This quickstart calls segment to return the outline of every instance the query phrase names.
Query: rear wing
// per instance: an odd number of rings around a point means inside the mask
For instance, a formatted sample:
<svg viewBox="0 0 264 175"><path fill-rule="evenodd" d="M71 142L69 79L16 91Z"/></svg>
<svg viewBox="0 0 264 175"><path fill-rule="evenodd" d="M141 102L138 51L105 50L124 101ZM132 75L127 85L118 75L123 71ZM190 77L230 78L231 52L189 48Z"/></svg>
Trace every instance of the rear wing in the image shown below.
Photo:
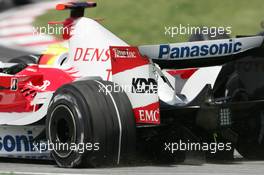
<svg viewBox="0 0 264 175"><path fill-rule="evenodd" d="M158 64L162 68L183 68L198 67L219 65L229 61L249 55L253 55L262 54L260 49L263 44L264 36L254 36L252 37L234 38L228 39L214 40L206 41L190 42L169 44L151 45L138 46L141 55L153 60L153 62Z"/></svg>

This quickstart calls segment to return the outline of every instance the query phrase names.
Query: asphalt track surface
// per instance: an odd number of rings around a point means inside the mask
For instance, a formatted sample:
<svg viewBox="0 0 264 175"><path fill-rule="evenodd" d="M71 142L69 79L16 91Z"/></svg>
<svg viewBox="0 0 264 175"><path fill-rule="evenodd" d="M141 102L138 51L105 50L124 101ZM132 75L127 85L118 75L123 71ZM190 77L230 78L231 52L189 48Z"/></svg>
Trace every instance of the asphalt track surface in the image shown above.
<svg viewBox="0 0 264 175"><path fill-rule="evenodd" d="M145 174L149 175L158 174L162 175L164 174L193 175L239 175L243 174L247 175L251 174L258 175L264 175L264 161L249 161L244 159L236 154L235 160L230 162L207 162L201 157L194 156L189 156L185 162L181 164L170 165L166 165L154 164L150 162L138 163L135 165L111 168L101 168L93 169L95 168L77 169L65 169L57 167L55 163L51 161L46 161L24 160L0 158L0 174L9 174L32 175L65 175L100 174ZM0 47L0 61L6 62L11 58L28 54L28 53Z"/></svg>
<svg viewBox="0 0 264 175"><path fill-rule="evenodd" d="M257 175L263 175L264 170L263 161L248 161L241 159L237 159L233 162L211 163L207 163L203 162L195 164L187 164L189 163L174 165L146 165L148 164L141 165L137 165L126 167L105 168L79 169L69 169L59 168L51 162L23 162L18 163L2 162L1 160L0 167L0 174L9 174L32 175L66 175L99 174L116 174L120 175L127 174L133 174L152 175L156 174L161 175L173 174L180 175L234 175L248 175L252 174Z"/></svg>
<svg viewBox="0 0 264 175"><path fill-rule="evenodd" d="M0 61L4 62L8 61L11 57L12 58L20 56L29 54L29 53L21 51L19 51L11 49L5 48L0 46Z"/></svg>

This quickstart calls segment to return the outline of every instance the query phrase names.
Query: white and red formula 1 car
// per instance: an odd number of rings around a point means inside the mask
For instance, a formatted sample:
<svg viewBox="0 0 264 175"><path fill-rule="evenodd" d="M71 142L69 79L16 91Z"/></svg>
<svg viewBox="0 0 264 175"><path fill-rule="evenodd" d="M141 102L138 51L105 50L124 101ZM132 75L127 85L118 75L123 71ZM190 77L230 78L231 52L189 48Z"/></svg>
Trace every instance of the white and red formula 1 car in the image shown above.
<svg viewBox="0 0 264 175"><path fill-rule="evenodd" d="M264 85L263 36L249 36L225 39L132 47L117 37L93 19L83 17L85 8L96 7L96 3L86 2L76 2L57 5L58 10L71 9L71 16L63 23L71 32L64 35L69 41L69 48L37 56L31 55L12 59L9 63L0 63L0 156L27 157L44 157L49 154L48 147L52 144L51 156L60 167L96 166L117 165L132 158L135 151L148 152L156 159L160 161L173 162L184 158L185 152L172 147L167 149L170 143L184 142L207 143L223 143L228 149L205 153L208 158L227 159L232 158L234 147L246 158L264 158L263 138L264 132L263 116L264 96ZM185 80L178 83L173 76L168 73L167 69L176 69Z"/></svg>

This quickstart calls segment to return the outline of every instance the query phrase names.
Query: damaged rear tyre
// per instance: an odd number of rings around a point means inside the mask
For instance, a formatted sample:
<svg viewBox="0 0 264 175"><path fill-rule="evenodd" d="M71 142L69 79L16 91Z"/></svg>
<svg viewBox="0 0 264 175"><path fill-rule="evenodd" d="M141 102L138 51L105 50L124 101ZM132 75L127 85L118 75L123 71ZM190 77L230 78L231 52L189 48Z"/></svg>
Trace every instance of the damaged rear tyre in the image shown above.
<svg viewBox="0 0 264 175"><path fill-rule="evenodd" d="M130 101L124 92L108 92L106 86L114 86L114 84L110 82L91 80L81 81L66 85L60 88L55 92L48 111L46 123L48 141L55 147L51 152L52 156L60 167L86 167L109 166L114 166L127 161L134 152L136 141L135 131L136 129L135 122Z"/></svg>

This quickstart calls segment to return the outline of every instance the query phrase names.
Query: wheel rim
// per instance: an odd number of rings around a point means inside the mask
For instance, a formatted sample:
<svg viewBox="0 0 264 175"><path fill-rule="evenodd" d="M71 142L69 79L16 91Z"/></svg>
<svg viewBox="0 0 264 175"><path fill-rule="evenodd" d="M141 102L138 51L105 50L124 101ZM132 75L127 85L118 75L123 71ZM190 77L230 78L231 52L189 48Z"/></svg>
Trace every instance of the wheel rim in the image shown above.
<svg viewBox="0 0 264 175"><path fill-rule="evenodd" d="M54 108L54 109L51 114L51 116L49 126L49 139L51 146L52 144L52 149L59 157L64 158L68 157L72 152L71 147L72 144L75 144L76 140L76 125L73 113L68 106L64 105L59 105Z"/></svg>

